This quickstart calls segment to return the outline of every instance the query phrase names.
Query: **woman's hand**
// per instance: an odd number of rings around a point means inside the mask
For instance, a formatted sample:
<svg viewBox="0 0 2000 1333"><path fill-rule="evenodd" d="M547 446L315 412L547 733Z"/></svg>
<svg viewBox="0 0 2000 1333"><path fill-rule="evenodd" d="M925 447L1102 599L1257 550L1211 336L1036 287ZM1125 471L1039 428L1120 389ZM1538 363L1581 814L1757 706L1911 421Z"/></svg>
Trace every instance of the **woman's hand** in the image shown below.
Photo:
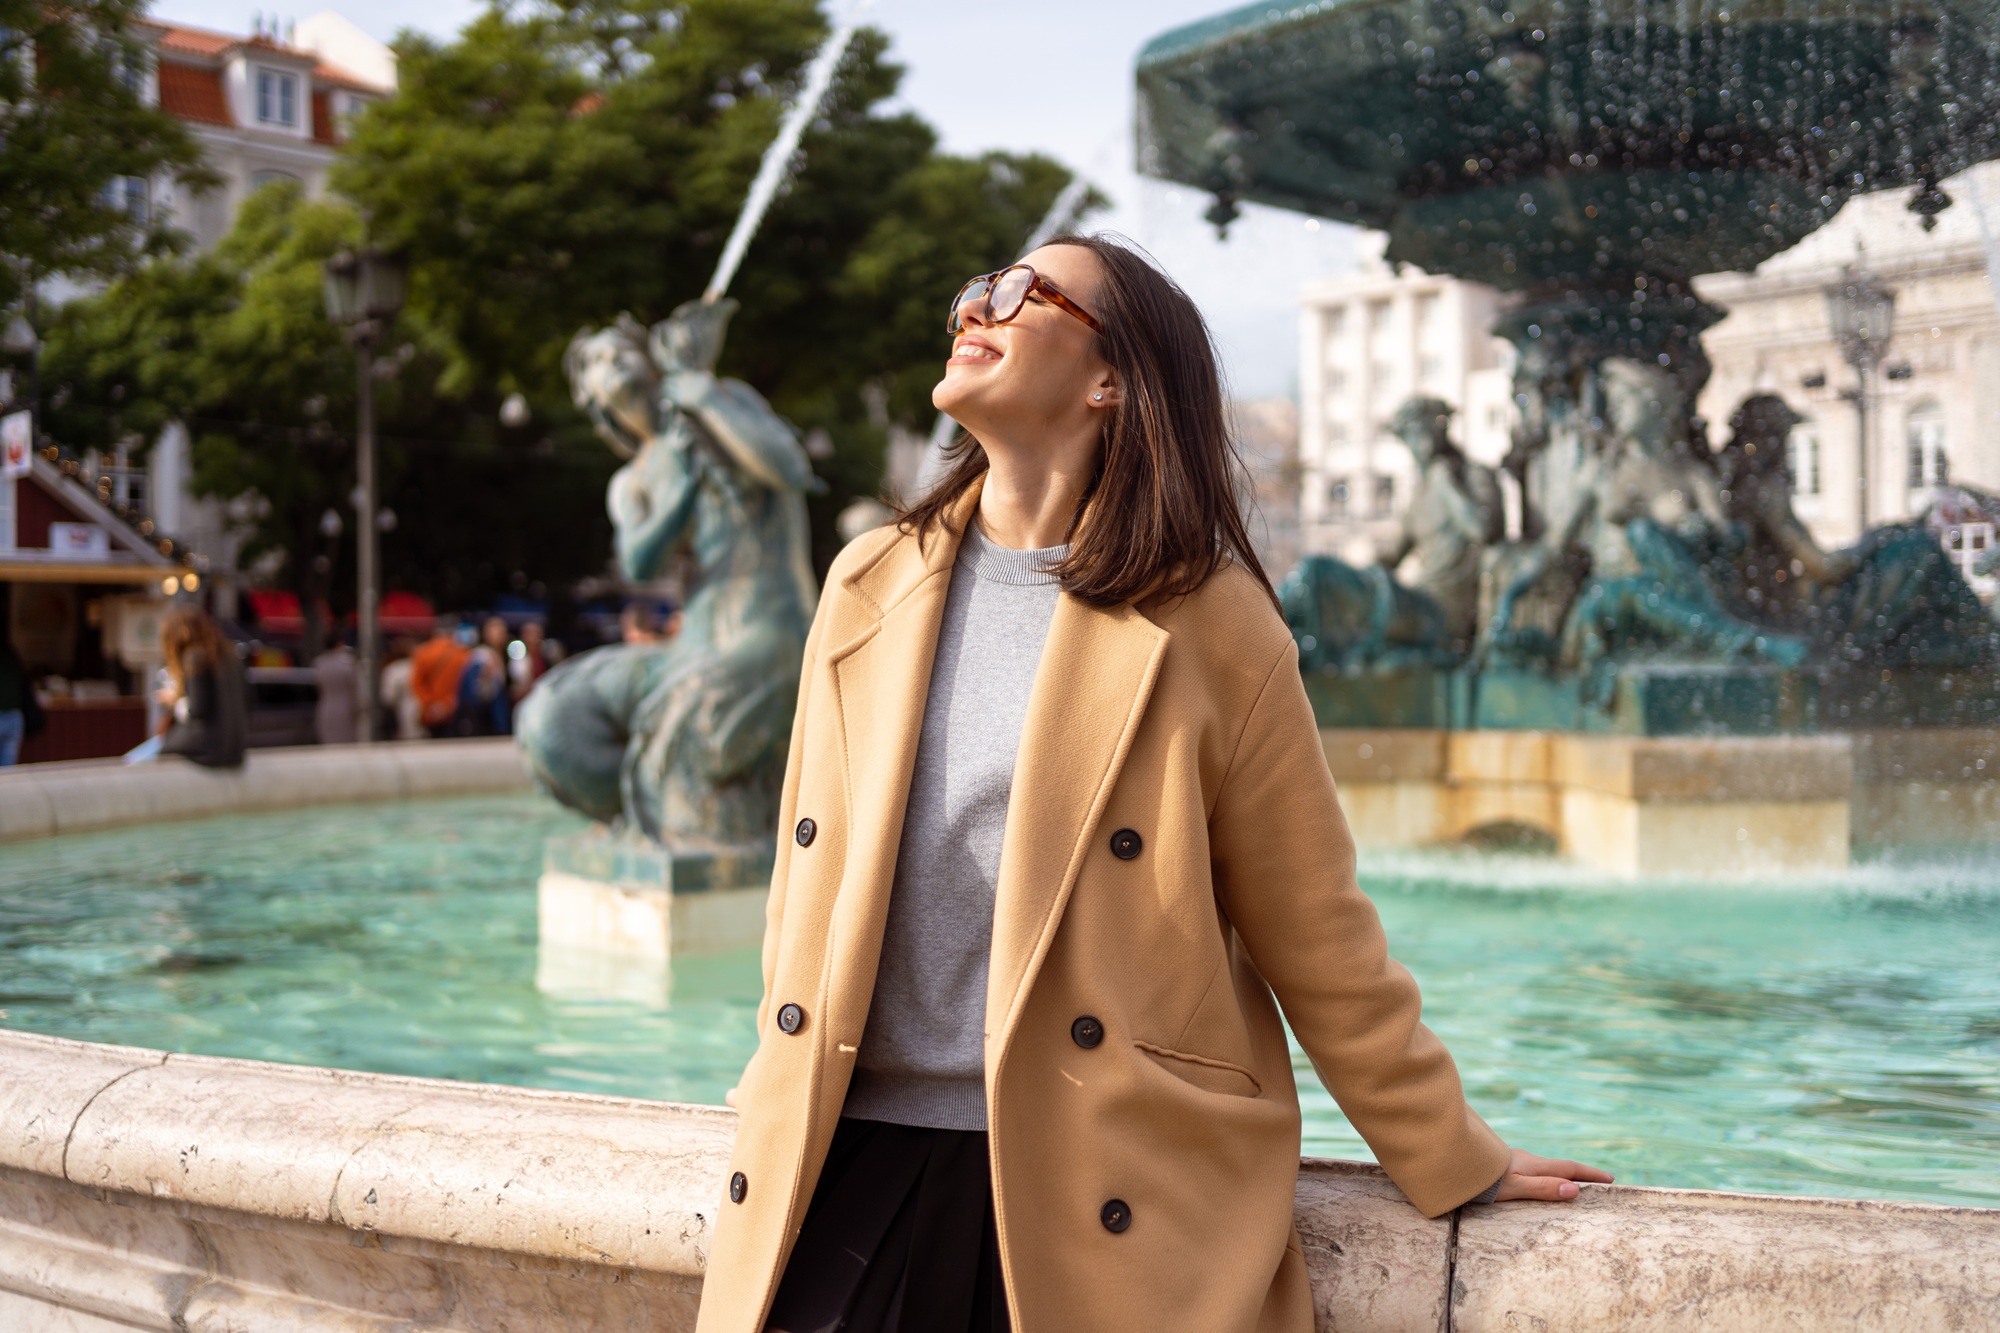
<svg viewBox="0 0 2000 1333"><path fill-rule="evenodd" d="M1494 1201L1521 1200L1565 1201L1576 1198L1580 1191L1579 1182L1612 1184L1614 1178L1610 1173L1569 1160L1544 1158L1516 1148L1511 1150L1509 1166Z"/></svg>

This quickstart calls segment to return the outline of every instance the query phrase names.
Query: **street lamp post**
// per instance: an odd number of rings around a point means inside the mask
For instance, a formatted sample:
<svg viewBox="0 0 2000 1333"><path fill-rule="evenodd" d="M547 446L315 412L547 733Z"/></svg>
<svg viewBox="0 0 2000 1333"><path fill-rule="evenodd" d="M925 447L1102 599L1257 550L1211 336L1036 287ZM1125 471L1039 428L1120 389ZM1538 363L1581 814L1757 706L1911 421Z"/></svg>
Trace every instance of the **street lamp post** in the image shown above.
<svg viewBox="0 0 2000 1333"><path fill-rule="evenodd" d="M400 261L372 248L335 254L325 265L325 298L329 319L343 327L357 354L357 580L359 735L364 744L375 740L379 707L379 612L380 590L378 506L373 388L376 369L374 351L387 323L403 305L404 274Z"/></svg>
<svg viewBox="0 0 2000 1333"><path fill-rule="evenodd" d="M1895 299L1893 292L1880 286L1865 269L1850 265L1844 270L1842 280L1827 288L1826 295L1832 331L1844 358L1858 373L1858 387L1842 396L1850 398L1856 405L1858 436L1857 467L1857 501L1860 533L1866 534L1869 521L1869 473L1870 439L1869 397L1876 368L1880 365L1892 333Z"/></svg>

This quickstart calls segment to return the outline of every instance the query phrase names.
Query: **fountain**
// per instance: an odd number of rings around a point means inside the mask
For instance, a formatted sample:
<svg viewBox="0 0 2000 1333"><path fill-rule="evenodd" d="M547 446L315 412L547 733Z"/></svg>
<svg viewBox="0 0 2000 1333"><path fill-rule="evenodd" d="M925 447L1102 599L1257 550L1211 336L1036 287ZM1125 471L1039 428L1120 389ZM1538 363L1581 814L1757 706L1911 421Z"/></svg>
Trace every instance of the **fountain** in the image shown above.
<svg viewBox="0 0 2000 1333"><path fill-rule="evenodd" d="M1897 731L1950 729L1933 765L1940 780L1981 769L2000 719L2000 630L1922 523L1888 524L1846 551L1821 551L1793 512L1781 462L1789 408L1776 397L1745 403L1729 445L1715 452L1693 406L1710 373L1701 334L1726 313L1695 293L1697 275L1752 268L1823 226L1855 193L1902 187L1927 226L1953 201L1939 182L2000 152L2000 4L1978 3L1646 3L1641 0L1325 0L1248 7L1157 37L1138 60L1141 170L1213 193L1209 219L1224 229L1246 199L1381 229L1388 261L1497 287L1507 298L1494 332L1512 345L1518 426L1502 470L1519 499L1519 530L1502 540L1480 470L1456 461L1434 406L1413 400L1397 430L1416 445L1421 474L1403 547L1418 551L1418 587L1320 555L1303 562L1281 589L1323 726L1447 732L1437 763L1348 765L1350 805L1427 784L1486 793L1455 815L1384 817L1405 841L1464 832L1486 818L1540 825L1568 849L1629 873L1684 870L1687 844L1720 843L1762 871L1845 863L1849 804L1859 805ZM1676 796L1639 775L1661 764L1710 775L1707 789ZM1410 738L1329 733L1329 755L1394 748ZM1641 853L1649 807L1680 806L1655 830L1664 860ZM1982 806L1966 798L1959 835L1991 837ZM1589 826L1606 818L1637 830L1603 845ZM1818 777L1771 786L1767 774L1810 771Z"/></svg>
<svg viewBox="0 0 2000 1333"><path fill-rule="evenodd" d="M1806 620L1759 613L1733 563L1723 485L1692 406L1710 371L1699 335L1725 313L1694 294L1696 274L1753 267L1822 226L1855 192L1905 185L1927 221L1952 202L1937 182L2000 151L2000 5L1968 4L1612 3L1338 0L1290 7L1253 6L1158 37L1139 59L1142 169L1216 194L1210 217L1224 227L1245 198L1384 229L1388 260L1491 285L1516 297L1496 330L1516 347L1515 394L1523 420L1507 467L1523 494L1522 540L1483 552L1483 610L1459 723L1641 732L1798 730L1883 714L1884 683L1900 686L1907 721L1925 725L1993 721L1999 643L1963 581L1904 532L1876 535L1843 564ZM1322 564L1302 571L1291 596L1316 641L1361 627L1323 624L1318 583L1342 577Z"/></svg>

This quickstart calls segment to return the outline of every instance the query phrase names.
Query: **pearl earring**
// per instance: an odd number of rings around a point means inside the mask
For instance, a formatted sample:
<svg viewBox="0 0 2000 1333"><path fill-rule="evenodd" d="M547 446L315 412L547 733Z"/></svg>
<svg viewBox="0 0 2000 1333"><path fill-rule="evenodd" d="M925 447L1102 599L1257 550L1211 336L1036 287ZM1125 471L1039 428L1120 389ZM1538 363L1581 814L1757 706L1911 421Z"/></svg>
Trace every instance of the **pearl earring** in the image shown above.
<svg viewBox="0 0 2000 1333"><path fill-rule="evenodd" d="M1104 398L1104 394L1100 391L1093 394L1093 400L1101 402Z"/></svg>

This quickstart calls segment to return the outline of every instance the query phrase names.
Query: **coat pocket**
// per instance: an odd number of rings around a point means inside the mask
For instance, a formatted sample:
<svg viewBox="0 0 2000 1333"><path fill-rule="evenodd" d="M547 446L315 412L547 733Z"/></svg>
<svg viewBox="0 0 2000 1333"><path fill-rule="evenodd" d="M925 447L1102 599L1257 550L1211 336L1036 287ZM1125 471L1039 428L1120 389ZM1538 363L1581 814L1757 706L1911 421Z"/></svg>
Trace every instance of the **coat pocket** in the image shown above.
<svg viewBox="0 0 2000 1333"><path fill-rule="evenodd" d="M1252 1098L1261 1096L1261 1084L1248 1069L1232 1063L1136 1040L1133 1045L1148 1056L1159 1066L1183 1081L1209 1092Z"/></svg>

